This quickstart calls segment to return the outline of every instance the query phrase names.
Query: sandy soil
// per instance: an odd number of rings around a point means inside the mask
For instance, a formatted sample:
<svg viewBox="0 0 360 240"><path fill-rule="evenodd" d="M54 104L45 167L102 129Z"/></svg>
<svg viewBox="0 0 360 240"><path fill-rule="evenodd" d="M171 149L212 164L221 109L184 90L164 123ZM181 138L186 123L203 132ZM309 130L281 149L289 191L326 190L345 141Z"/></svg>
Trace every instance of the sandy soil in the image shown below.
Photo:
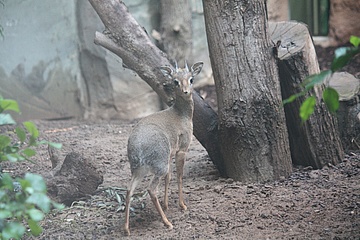
<svg viewBox="0 0 360 240"><path fill-rule="evenodd" d="M228 179L221 178L209 160L205 150L195 139L190 149L184 175L184 192L188 210L183 213L177 205L177 188L175 178L170 185L169 209L166 214L175 227L171 230L165 228L149 197L144 192L148 178L137 190L130 219L131 239L300 239L360 239L360 158L358 153L350 153L339 166L330 166L320 170L294 168L294 172L289 179L268 184L245 184ZM92 162L104 175L104 181L97 192L85 199L73 203L71 207L65 209L61 212L52 212L42 223L44 231L39 239L124 239L122 229L124 216L123 209L125 189L130 178L130 172L126 154L126 142L134 123L124 122L108 122L94 123L70 120L71 121L37 121L42 138L52 141L61 142L65 145L59 153L63 157L71 151L79 152ZM6 170L12 171L14 175L21 175L27 171L44 174L52 169L46 148L41 148L35 165L28 163L23 163L11 166L7 165ZM159 188L159 197L162 201L164 183Z"/></svg>

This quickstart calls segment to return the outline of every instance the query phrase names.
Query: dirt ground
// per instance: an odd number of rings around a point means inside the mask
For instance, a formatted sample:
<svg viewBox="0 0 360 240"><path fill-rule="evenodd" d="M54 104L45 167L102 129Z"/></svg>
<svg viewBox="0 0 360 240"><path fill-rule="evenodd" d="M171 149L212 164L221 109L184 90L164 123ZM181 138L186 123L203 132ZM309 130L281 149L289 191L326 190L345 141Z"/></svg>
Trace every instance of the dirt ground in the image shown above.
<svg viewBox="0 0 360 240"><path fill-rule="evenodd" d="M181 211L178 205L177 189L175 175L170 184L169 209L165 214L175 227L171 230L165 228L149 197L145 193L147 179L138 188L132 206L130 220L131 239L360 239L360 152L348 152L342 163L336 166L328 166L321 170L313 170L309 168L294 167L292 177L277 182L262 184L246 184L219 177L218 172L210 161L204 148L194 139L190 148L184 174L184 185L185 201L188 207L188 211ZM124 220L123 205L125 190L130 178L130 171L126 153L127 139L135 122L116 121L104 122L89 122L74 120L64 121L36 121L42 139L63 143L63 148L58 152L63 160L67 154L73 151L80 153L92 162L104 176L104 182L94 194L74 203L60 212L54 211L41 223L44 231L38 239L120 239L125 238L122 231ZM34 164L26 162L14 165L6 164L3 168L17 176L21 176L26 172L33 172L45 175L51 171L51 164L46 147L41 147ZM162 182L159 189L159 198L162 202L164 184Z"/></svg>

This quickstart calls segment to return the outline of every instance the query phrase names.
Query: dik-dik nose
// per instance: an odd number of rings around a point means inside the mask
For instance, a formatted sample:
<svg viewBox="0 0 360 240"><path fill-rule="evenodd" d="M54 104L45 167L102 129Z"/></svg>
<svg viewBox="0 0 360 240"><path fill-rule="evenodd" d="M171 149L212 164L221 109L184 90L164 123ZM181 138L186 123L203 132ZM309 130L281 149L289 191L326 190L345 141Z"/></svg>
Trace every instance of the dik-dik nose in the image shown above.
<svg viewBox="0 0 360 240"><path fill-rule="evenodd" d="M182 92L186 95L190 94L191 92L191 87L189 86L184 86L182 90Z"/></svg>

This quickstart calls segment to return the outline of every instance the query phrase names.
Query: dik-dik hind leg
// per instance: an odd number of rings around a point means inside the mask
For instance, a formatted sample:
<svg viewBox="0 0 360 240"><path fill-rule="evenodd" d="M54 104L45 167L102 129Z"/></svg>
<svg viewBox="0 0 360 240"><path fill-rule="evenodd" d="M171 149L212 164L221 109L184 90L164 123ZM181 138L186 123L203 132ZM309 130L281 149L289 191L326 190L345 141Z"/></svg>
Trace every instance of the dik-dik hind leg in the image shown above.
<svg viewBox="0 0 360 240"><path fill-rule="evenodd" d="M133 176L131 180L130 184L128 188L126 198L125 213L125 217L124 230L125 234L129 236L130 234L129 226L129 222L130 208L131 198L134 192L134 191L140 180L134 176Z"/></svg>
<svg viewBox="0 0 360 240"><path fill-rule="evenodd" d="M165 179L165 186L164 201L164 210L166 211L168 208L168 189L171 177L171 174L169 169L169 172L166 174Z"/></svg>
<svg viewBox="0 0 360 240"><path fill-rule="evenodd" d="M159 213L161 217L164 224L170 229L174 228L173 227L173 226L167 218L161 207L156 194L156 190L159 183L160 178L156 176L154 176L154 177L149 186L149 187L148 191L152 201L154 203L155 207Z"/></svg>
<svg viewBox="0 0 360 240"><path fill-rule="evenodd" d="M182 187L183 189L183 184L182 180L183 176L183 171L185 159L185 152L181 151L180 151L176 153L175 159L177 176L178 187L179 197L179 206L184 210L188 209L187 208L184 202L183 194Z"/></svg>
<svg viewBox="0 0 360 240"><path fill-rule="evenodd" d="M164 202L164 210L166 211L168 208L168 191L169 185L171 178L171 163L172 157L170 157L168 167L167 173L165 177L165 185Z"/></svg>

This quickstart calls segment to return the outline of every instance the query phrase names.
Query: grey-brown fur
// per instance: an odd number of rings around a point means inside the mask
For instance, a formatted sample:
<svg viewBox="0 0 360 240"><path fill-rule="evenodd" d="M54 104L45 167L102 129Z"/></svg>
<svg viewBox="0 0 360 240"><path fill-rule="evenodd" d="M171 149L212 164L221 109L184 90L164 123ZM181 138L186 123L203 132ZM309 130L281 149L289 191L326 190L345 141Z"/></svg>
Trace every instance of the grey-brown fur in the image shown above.
<svg viewBox="0 0 360 240"><path fill-rule="evenodd" d="M164 213L159 203L156 193L159 182L161 178L165 177L164 209L168 209L168 187L170 180L170 166L171 160L175 155L175 160L179 192L179 204L183 211L187 209L183 199L182 186L183 168L185 159L185 155L191 141L193 130L193 125L192 121L194 105L192 98L192 79L202 70L203 62L197 62L189 69L186 63L184 69L176 67L174 68L165 66L159 68L165 76L173 80L175 85L175 93L176 97L174 105L167 109L153 114L142 119L135 127L128 140L128 156L131 168L132 178L128 188L126 200L125 215L125 224L124 229L126 234L130 236L129 223L129 210L131 197L138 183L143 179L145 175L152 174L153 178L149 184L148 191L151 198L165 225L170 229L173 227Z"/></svg>

